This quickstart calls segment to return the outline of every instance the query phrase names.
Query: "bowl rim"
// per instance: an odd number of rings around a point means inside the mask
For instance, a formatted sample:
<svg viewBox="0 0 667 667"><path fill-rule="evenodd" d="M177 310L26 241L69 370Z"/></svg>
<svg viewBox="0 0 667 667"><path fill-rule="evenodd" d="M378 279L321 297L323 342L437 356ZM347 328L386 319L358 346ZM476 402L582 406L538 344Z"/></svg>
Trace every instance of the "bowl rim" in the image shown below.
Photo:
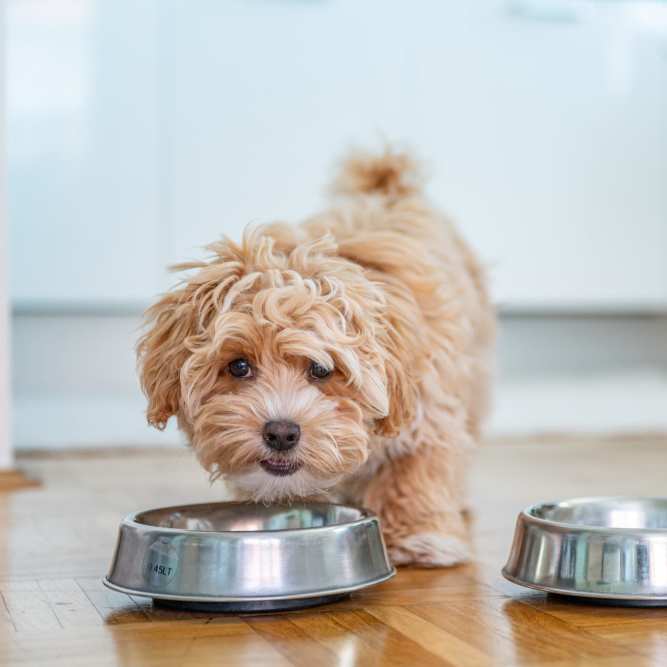
<svg viewBox="0 0 667 667"><path fill-rule="evenodd" d="M549 505L557 506L566 503L589 503L605 501L653 501L658 500L667 503L667 496L621 496L585 496L563 499L555 501L534 503L526 507L521 511L520 516L539 525L572 531L580 531L609 534L634 535L638 534L645 535L658 535L667 537L667 529L602 526L579 523L571 523L543 518L532 514L532 510Z"/></svg>
<svg viewBox="0 0 667 667"><path fill-rule="evenodd" d="M343 503L311 502L294 503L294 505L339 507L356 510L362 515L353 521L303 528L290 528L271 530L198 530L161 526L138 521L137 516L155 511L216 505L260 505L262 504L242 501L218 501L198 503L173 505L142 510L130 513L122 520L121 525L143 530L149 530L172 534L200 535L211 536L217 535L222 536L270 536L278 533L283 535L291 533L296 534L302 534L306 532L327 531L352 527L371 521L379 522L377 515L368 509ZM289 504L275 503L283 507L290 508Z"/></svg>

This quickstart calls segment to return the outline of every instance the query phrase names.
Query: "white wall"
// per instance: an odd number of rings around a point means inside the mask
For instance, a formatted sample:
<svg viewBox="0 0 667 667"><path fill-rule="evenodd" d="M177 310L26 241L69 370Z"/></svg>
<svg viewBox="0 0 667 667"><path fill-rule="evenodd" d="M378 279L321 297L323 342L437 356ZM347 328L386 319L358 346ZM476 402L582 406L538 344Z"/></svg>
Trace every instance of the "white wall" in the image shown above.
<svg viewBox="0 0 667 667"><path fill-rule="evenodd" d="M224 233L237 236L245 223L303 216L316 207L332 161L350 142L367 143L382 135L413 145L429 162L434 175L430 190L435 200L452 212L492 268L497 299L511 309L663 310L667 304L667 188L663 187L667 161L667 5L660 2L600 2L596 0L487 0L407 3L396 0L261 1L97 0L62 2L9 0L10 207L12 224L12 294L17 304L144 304L167 283L164 264L201 253L199 247Z"/></svg>
<svg viewBox="0 0 667 667"><path fill-rule="evenodd" d="M161 62L166 61L163 104L169 155L166 176L173 259L224 231L238 232L247 221L306 215L315 207L332 159L350 142L366 142L381 133L408 142L429 160L434 176L430 190L436 201L450 210L493 269L496 299L511 308L588 308L663 307L667 306L667 189L667 62L664 57L667 6L654 3L558 2L359 2L341 1L310 3L200 2L197 10L170 0L160 5Z"/></svg>

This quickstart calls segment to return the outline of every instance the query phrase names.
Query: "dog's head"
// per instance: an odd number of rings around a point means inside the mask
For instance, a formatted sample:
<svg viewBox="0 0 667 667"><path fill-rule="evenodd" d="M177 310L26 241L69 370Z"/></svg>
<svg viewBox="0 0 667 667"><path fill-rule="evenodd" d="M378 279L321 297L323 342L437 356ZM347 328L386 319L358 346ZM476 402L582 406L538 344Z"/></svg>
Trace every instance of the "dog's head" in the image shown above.
<svg viewBox="0 0 667 667"><path fill-rule="evenodd" d="M180 287L167 294L148 311L148 328L138 347L142 385L149 400L148 421L161 429L173 414L189 438L202 464L214 476L225 475L253 499L266 501L317 494L366 461L371 433L393 434L411 413L411 401L403 372L391 349L391 324L387 323L382 291L366 277L360 266L336 255L336 245L329 236L311 243L296 243L287 229L282 237L275 229L270 234L260 228L246 233L241 246L227 240L212 245L213 259L180 267L191 271Z"/></svg>

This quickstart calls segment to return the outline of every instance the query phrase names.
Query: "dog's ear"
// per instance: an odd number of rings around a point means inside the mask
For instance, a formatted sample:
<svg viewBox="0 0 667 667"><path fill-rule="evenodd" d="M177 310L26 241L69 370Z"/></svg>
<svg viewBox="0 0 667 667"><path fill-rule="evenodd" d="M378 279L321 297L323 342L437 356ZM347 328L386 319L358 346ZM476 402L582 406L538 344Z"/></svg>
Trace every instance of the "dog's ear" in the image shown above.
<svg viewBox="0 0 667 667"><path fill-rule="evenodd" d="M386 359L385 364L386 388L388 399L388 415L375 421L375 433L385 437L394 437L398 436L402 428L409 425L415 417L418 394L417 382L413 374L416 365L412 362L411 356L396 336L390 336L385 342Z"/></svg>
<svg viewBox="0 0 667 667"><path fill-rule="evenodd" d="M414 420L418 403L420 379L428 366L428 343L422 334L423 329L422 314L412 291L424 291L428 296L436 287L435 281L417 274L405 261L405 248L411 241L402 234L381 231L377 233L358 233L352 238L339 243L339 255L368 268L364 276L367 283L375 284L382 283L382 296L367 297L361 301L365 318L371 318L374 324L373 337L379 349L376 354L371 355L373 365L379 367L378 375L383 395L380 401L376 390L374 394L375 400L369 402L381 416L375 419L374 432L385 437L394 437ZM413 256L419 256L420 249L414 248L412 252ZM406 284L412 289L404 289Z"/></svg>
<svg viewBox="0 0 667 667"><path fill-rule="evenodd" d="M183 289L165 295L146 312L146 331L137 344L137 359L141 385L148 400L147 419L149 423L159 429L164 429L169 418L178 413L180 400L180 370L189 354L185 341L196 331L196 322L193 305L182 299Z"/></svg>

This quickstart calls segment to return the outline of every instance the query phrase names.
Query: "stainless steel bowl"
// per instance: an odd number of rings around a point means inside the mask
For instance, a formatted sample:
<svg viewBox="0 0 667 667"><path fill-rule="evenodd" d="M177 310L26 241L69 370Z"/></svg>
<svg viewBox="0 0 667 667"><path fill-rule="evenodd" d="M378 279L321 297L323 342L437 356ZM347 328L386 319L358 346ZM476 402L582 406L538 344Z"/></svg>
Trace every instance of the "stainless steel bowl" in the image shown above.
<svg viewBox="0 0 667 667"><path fill-rule="evenodd" d="M387 557L377 517L365 510L341 505L312 503L284 506L241 503L216 503L161 508L130 515L121 524L115 553L105 584L113 589L134 595L149 596L166 604L227 611L272 610L308 606L331 601L359 589L384 581L396 574Z"/></svg>
<svg viewBox="0 0 667 667"><path fill-rule="evenodd" d="M519 514L510 555L502 574L514 583L552 593L641 605L667 604L667 498L641 498L603 497L575 499L531 506Z"/></svg>

